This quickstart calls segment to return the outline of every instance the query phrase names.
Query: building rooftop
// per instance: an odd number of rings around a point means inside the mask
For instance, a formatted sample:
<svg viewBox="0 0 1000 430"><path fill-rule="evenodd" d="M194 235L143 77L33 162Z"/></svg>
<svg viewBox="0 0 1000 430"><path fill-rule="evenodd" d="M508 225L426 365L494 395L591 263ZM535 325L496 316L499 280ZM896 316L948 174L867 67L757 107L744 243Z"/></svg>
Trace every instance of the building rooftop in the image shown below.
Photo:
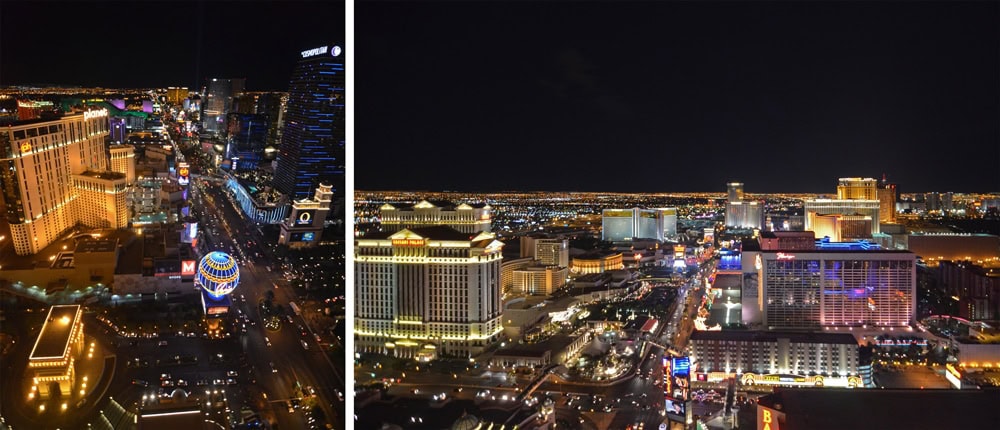
<svg viewBox="0 0 1000 430"><path fill-rule="evenodd" d="M405 229L421 237L432 240L453 241L470 241L480 233L469 234L471 233L463 233L449 226L441 225L436 226L418 227L409 228ZM365 239L387 239L391 236L399 233L398 230L393 232L377 232L367 235Z"/></svg>
<svg viewBox="0 0 1000 430"><path fill-rule="evenodd" d="M719 288L727 290L730 289L742 289L742 274L731 274L721 273L716 275L715 281L712 288Z"/></svg>
<svg viewBox="0 0 1000 430"><path fill-rule="evenodd" d="M792 342L799 343L853 344L858 344L857 339L853 335L846 333L815 333L797 332L763 331L723 330L721 331L694 331L689 339L694 340L744 341L770 342L774 342L778 339L788 339Z"/></svg>
<svg viewBox="0 0 1000 430"><path fill-rule="evenodd" d="M101 172L88 170L84 172L79 176L86 176L104 180L116 180L125 179L126 175L122 173L111 171L105 171Z"/></svg>
<svg viewBox="0 0 1000 430"><path fill-rule="evenodd" d="M781 429L794 430L807 429L812 430L843 429L848 428L856 430L879 429L936 429L997 428L1000 424L1000 390L953 390L875 389L871 390L828 388L776 388L774 393L759 398L759 404L786 414L785 422L780 423Z"/></svg>
<svg viewBox="0 0 1000 430"><path fill-rule="evenodd" d="M145 408L137 418L138 429L143 430L170 430L177 429L198 430L209 428L206 423L200 407L196 402L187 401L177 404L157 405Z"/></svg>
<svg viewBox="0 0 1000 430"><path fill-rule="evenodd" d="M69 347L70 337L74 327L79 321L82 315L80 305L58 305L51 307L29 358L31 360L59 358L63 357Z"/></svg>
<svg viewBox="0 0 1000 430"><path fill-rule="evenodd" d="M770 254L782 252L786 253L809 254L842 254L846 253L851 254L913 254L913 252L908 250L902 250L874 248L865 249L859 245L856 246L849 243L842 248L835 248L829 247L819 248L812 250L782 249L770 249L762 252L762 254Z"/></svg>
<svg viewBox="0 0 1000 430"><path fill-rule="evenodd" d="M117 241L113 239L104 239L84 239L77 243L75 250L76 253L105 252L114 252L117 246Z"/></svg>

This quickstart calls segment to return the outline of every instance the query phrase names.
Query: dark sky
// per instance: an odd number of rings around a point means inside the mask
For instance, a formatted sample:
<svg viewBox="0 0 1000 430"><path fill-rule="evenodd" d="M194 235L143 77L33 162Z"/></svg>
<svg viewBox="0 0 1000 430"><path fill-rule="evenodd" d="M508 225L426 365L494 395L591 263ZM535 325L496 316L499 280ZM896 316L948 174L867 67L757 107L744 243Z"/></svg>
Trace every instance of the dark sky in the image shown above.
<svg viewBox="0 0 1000 430"><path fill-rule="evenodd" d="M407 3L361 2L356 7L355 175L357 189L465 190L724 191L726 181L743 180L747 192L834 192L838 177L889 175L902 192L944 191L969 192L1000 190L1000 3L857 2L661 3Z"/></svg>
<svg viewBox="0 0 1000 430"><path fill-rule="evenodd" d="M205 1L201 2L46 2L42 1L14 2L0 1L0 85L47 83L66 85L117 87L195 86L196 73L202 78L245 77L248 90L287 90L290 76L301 51L344 40L344 5L343 1L281 2L246 1L242 2Z"/></svg>

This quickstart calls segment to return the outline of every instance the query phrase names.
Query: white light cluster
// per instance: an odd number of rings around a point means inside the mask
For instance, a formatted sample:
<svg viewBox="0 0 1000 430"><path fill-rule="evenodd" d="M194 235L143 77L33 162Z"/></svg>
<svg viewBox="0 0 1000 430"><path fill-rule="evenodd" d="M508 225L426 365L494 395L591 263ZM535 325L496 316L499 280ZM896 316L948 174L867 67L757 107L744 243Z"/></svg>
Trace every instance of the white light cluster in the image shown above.
<svg viewBox="0 0 1000 430"><path fill-rule="evenodd" d="M327 52L328 46L323 46L321 47L312 49L300 52L303 58L313 57L312 56L324 54Z"/></svg>

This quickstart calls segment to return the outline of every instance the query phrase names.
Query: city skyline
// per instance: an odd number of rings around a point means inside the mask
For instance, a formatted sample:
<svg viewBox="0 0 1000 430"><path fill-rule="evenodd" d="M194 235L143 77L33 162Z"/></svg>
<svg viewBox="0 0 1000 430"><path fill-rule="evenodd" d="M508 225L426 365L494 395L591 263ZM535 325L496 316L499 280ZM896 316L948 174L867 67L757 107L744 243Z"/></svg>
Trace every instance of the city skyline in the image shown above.
<svg viewBox="0 0 1000 430"><path fill-rule="evenodd" d="M17 1L0 4L0 51L4 60L0 65L0 86L46 84L70 86L118 88L145 88L184 86L196 90L212 78L245 78L247 91L287 91L291 74L301 51L344 40L344 2L295 1L282 3L284 8L272 8L268 2L140 2L66 3ZM51 31L39 31L38 21L19 19L24 16L45 16L44 26ZM78 32L89 33L81 38Z"/></svg>
<svg viewBox="0 0 1000 430"><path fill-rule="evenodd" d="M737 4L647 3L626 5L584 4L567 13L564 4L460 5L359 3L358 22L358 98L356 178L357 189L420 189L472 191L523 190L656 191L705 191L704 178L747 183L747 192L832 192L835 177L888 175L901 191L997 191L1000 187L996 171L1000 164L1000 132L997 4L870 4ZM381 168L385 153L399 153L420 170ZM455 175L455 167L485 165L495 170L489 174Z"/></svg>

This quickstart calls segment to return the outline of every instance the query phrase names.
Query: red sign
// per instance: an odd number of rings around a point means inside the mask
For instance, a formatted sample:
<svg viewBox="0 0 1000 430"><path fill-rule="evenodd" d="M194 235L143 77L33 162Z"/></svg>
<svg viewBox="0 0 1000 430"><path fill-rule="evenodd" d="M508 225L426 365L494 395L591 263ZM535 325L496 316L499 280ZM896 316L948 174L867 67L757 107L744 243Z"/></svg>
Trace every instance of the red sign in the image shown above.
<svg viewBox="0 0 1000 430"><path fill-rule="evenodd" d="M181 261L181 275L186 276L194 275L196 271L195 266L196 268L196 262L193 260Z"/></svg>
<svg viewBox="0 0 1000 430"><path fill-rule="evenodd" d="M425 245L425 239L392 239L392 246L416 247L420 247Z"/></svg>

